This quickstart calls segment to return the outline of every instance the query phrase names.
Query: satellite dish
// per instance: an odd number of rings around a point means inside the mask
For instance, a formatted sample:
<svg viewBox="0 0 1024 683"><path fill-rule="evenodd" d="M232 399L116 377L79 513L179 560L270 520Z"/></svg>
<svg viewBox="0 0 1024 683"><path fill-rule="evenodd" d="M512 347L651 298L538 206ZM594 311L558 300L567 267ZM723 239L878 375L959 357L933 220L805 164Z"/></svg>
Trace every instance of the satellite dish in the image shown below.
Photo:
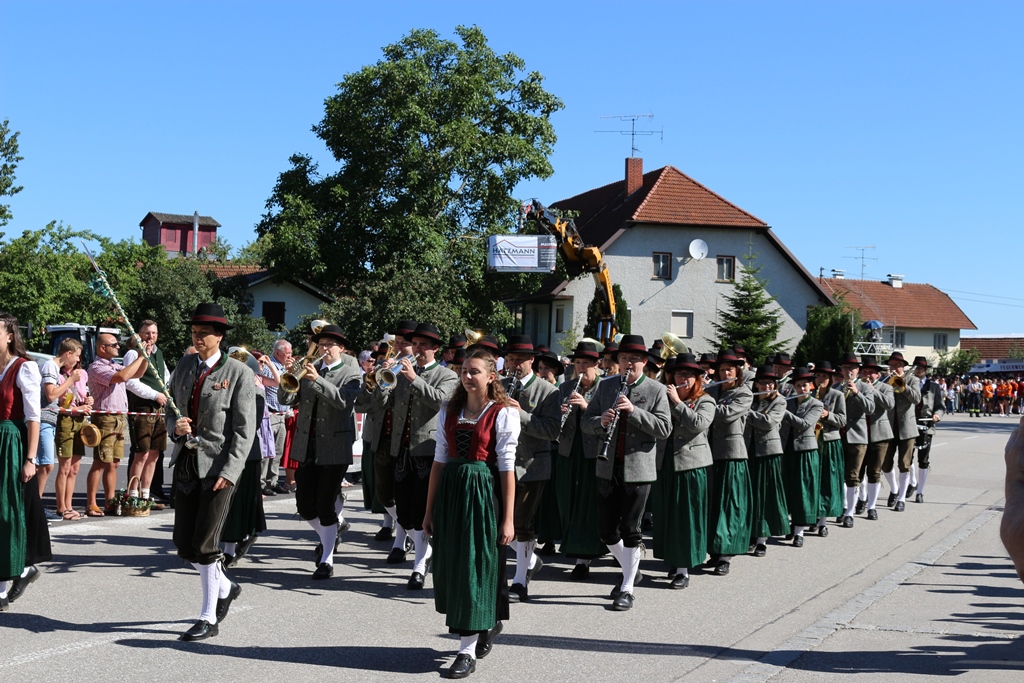
<svg viewBox="0 0 1024 683"><path fill-rule="evenodd" d="M688 250L691 257L695 260L700 260L706 257L709 251L707 243L701 239L694 239L689 245Z"/></svg>

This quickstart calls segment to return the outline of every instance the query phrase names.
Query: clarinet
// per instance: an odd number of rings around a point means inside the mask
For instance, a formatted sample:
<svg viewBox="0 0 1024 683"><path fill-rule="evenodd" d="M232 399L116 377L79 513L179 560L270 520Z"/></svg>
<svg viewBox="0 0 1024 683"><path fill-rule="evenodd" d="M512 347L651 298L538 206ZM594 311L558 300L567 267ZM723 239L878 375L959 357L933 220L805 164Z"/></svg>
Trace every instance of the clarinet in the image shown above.
<svg viewBox="0 0 1024 683"><path fill-rule="evenodd" d="M518 401L522 388L522 383L518 377L517 373L511 369L506 369L506 376L511 378L509 389L507 393L510 400L514 400Z"/></svg>
<svg viewBox="0 0 1024 683"><path fill-rule="evenodd" d="M581 385L582 377L581 373L573 390L569 394L563 404L566 409L563 413L561 418L560 431L564 430L564 427L572 410L572 406L570 404L571 394L578 392Z"/></svg>
<svg viewBox="0 0 1024 683"><path fill-rule="evenodd" d="M608 460L608 451L616 430L621 415L620 411L616 410L612 419L607 428L607 434L598 457L602 460ZM618 403L619 399L627 395L629 388L627 380L627 374L625 371L621 376L621 383L620 388L613 402L613 406Z"/></svg>

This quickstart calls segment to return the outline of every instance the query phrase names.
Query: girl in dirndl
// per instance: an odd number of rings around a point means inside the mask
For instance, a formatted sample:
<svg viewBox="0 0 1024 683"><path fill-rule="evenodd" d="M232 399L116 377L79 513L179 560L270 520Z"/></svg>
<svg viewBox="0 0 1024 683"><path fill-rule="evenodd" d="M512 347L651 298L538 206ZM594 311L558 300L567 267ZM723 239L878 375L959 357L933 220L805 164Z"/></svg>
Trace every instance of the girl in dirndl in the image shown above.
<svg viewBox="0 0 1024 683"><path fill-rule="evenodd" d="M804 546L804 532L806 527L816 525L821 498L820 483L820 458L815 429L822 412L823 404L812 395L814 388L814 375L804 366L795 371L792 380L795 394L798 398L789 401L783 423L782 438L785 449L783 460L783 474L785 482L787 503L791 518L794 547Z"/></svg>
<svg viewBox="0 0 1024 683"><path fill-rule="evenodd" d="M751 533L755 557L765 557L768 537L789 534L789 517L783 472L783 449L780 431L787 408L787 400L778 394L778 377L774 374L773 366L767 364L758 368L755 377L755 402L748 416L746 425L753 504L753 523Z"/></svg>
<svg viewBox="0 0 1024 683"><path fill-rule="evenodd" d="M461 635L460 649L446 676L463 679L475 671L477 659L487 655L508 614L508 587L505 577L506 547L514 536L513 515L515 486L514 461L520 430L519 416L511 406L498 377L494 358L488 351L476 350L467 355L456 391L439 412L435 457L431 472L423 528L434 540L433 572L436 610L445 615L449 631Z"/></svg>

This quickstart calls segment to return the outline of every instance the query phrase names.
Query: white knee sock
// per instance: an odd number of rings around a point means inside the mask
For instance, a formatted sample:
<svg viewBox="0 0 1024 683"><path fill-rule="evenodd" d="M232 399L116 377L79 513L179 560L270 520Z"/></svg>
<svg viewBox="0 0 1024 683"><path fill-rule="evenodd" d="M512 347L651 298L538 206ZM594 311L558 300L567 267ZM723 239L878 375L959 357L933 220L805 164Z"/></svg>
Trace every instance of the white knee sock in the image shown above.
<svg viewBox="0 0 1024 683"><path fill-rule="evenodd" d="M638 572L641 555L641 550L639 546L632 548L624 548L624 558L626 562L623 567L623 580L620 589L624 592L633 593L634 589L634 582Z"/></svg>
<svg viewBox="0 0 1024 683"><path fill-rule="evenodd" d="M858 488L858 499L862 501L867 501L867 480L862 480Z"/></svg>
<svg viewBox="0 0 1024 683"><path fill-rule="evenodd" d="M404 528L397 521L397 511L395 506L384 507L394 522L395 534L393 548L398 548L404 551L407 534Z"/></svg>
<svg viewBox="0 0 1024 683"><path fill-rule="evenodd" d="M624 567L626 561L625 558L625 549L621 538L615 545L605 545L609 550L620 566L620 567Z"/></svg>
<svg viewBox="0 0 1024 683"><path fill-rule="evenodd" d="M382 521L382 528L394 528L394 518L388 513L384 513Z"/></svg>
<svg viewBox="0 0 1024 683"><path fill-rule="evenodd" d="M843 516L852 516L855 509L858 496L858 487L854 486L855 487L846 487L845 506Z"/></svg>
<svg viewBox="0 0 1024 683"><path fill-rule="evenodd" d="M223 548L223 553L234 556L236 552L237 548L237 542L225 542L222 544Z"/></svg>
<svg viewBox="0 0 1024 683"><path fill-rule="evenodd" d="M820 527L827 526L827 518L824 516L819 516L818 520L817 521L817 526Z"/></svg>
<svg viewBox="0 0 1024 683"><path fill-rule="evenodd" d="M471 658L476 659L475 651L479 636L479 634L474 634L469 636L462 636L460 639L460 647L459 654L469 655Z"/></svg>
<svg viewBox="0 0 1024 683"><path fill-rule="evenodd" d="M514 545L516 556L516 569L512 582L525 586L527 582L526 576L529 566L529 562L530 552L528 547L530 542L522 541L516 541Z"/></svg>
<svg viewBox="0 0 1024 683"><path fill-rule="evenodd" d="M320 561L333 566L334 562L334 543L337 538L338 524L326 525L319 524L317 520L319 526L318 535L324 550Z"/></svg>
<svg viewBox="0 0 1024 683"><path fill-rule="evenodd" d="M898 489L896 478L896 474L895 470L887 472L883 472L883 476L885 480L889 485L890 491L892 493L896 493Z"/></svg>
<svg viewBox="0 0 1024 683"><path fill-rule="evenodd" d="M917 487L918 482L918 465L916 461L912 461L910 469L910 485Z"/></svg>
<svg viewBox="0 0 1024 683"><path fill-rule="evenodd" d="M688 577L688 569L686 568L677 568L676 573L677 576L681 576Z"/></svg>
<svg viewBox="0 0 1024 683"><path fill-rule="evenodd" d="M538 559L537 555L535 553L536 541L528 541L527 544L528 568L529 570L533 570L536 567Z"/></svg>
<svg viewBox="0 0 1024 683"><path fill-rule="evenodd" d="M227 598L231 589L231 581L224 570L220 562L217 563L219 570L219 585L218 598L221 599Z"/></svg>
<svg viewBox="0 0 1024 683"><path fill-rule="evenodd" d="M908 489L910 480L910 472L899 472L899 486L897 500L900 501L905 501L907 489Z"/></svg>
<svg viewBox="0 0 1024 683"><path fill-rule="evenodd" d="M759 545L766 545L767 539L767 537L758 537L756 540L756 544Z"/></svg>
<svg viewBox="0 0 1024 683"><path fill-rule="evenodd" d="M923 468L919 470L918 494L923 494L927 478L931 468Z"/></svg>
<svg viewBox="0 0 1024 683"><path fill-rule="evenodd" d="M0 598L6 598L8 594L9 581L5 580L0 582Z"/></svg>
<svg viewBox="0 0 1024 683"><path fill-rule="evenodd" d="M219 596L220 582L220 565L218 561L207 565L192 563L199 573L201 581L203 595L202 610L199 619L204 620L212 625L217 623L216 612L216 604Z"/></svg>
<svg viewBox="0 0 1024 683"><path fill-rule="evenodd" d="M413 530L413 536L415 551L415 558L413 571L426 574L426 563L432 556L432 547L429 541L429 538L426 532L421 530L417 531Z"/></svg>
<svg viewBox="0 0 1024 683"><path fill-rule="evenodd" d="M592 561L591 559L576 559L574 564L579 565L590 566Z"/></svg>
<svg viewBox="0 0 1024 683"><path fill-rule="evenodd" d="M868 494L867 501L867 509L875 509L878 497L881 490L881 482L877 483L871 483L867 484L867 490Z"/></svg>

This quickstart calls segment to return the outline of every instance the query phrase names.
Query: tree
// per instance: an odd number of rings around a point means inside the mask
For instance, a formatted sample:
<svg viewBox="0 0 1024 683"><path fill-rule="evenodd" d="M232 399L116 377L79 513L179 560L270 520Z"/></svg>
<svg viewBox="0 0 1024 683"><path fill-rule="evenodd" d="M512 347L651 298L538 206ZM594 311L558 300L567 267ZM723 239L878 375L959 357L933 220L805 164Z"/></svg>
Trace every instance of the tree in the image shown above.
<svg viewBox="0 0 1024 683"><path fill-rule="evenodd" d="M1020 342L1013 342L1007 351L1007 359L1024 359L1024 345Z"/></svg>
<svg viewBox="0 0 1024 683"><path fill-rule="evenodd" d="M712 324L719 339L707 339L718 348L724 349L741 344L753 363L758 363L779 351L784 351L791 340L776 340L782 326L778 307L774 304L776 297L768 295L765 288L769 281L759 278L761 267L753 265L758 254L748 253L744 257L744 264L732 293L725 297L729 307L719 311L718 321Z"/></svg>
<svg viewBox="0 0 1024 683"><path fill-rule="evenodd" d="M10 133L9 120L5 118L0 127L0 197L14 196L24 188L14 185L16 166L24 158L19 155L19 147L18 142L19 132ZM12 217L9 204L0 204L0 228L5 227ZM4 234L0 232L0 240Z"/></svg>
<svg viewBox="0 0 1024 683"><path fill-rule="evenodd" d="M598 327L601 320L601 305L604 298L604 294L602 288L596 288L594 296L588 306L586 322L584 329L584 336L593 339L600 339L598 332ZM616 308L615 323L618 334L631 334L631 322L627 303L618 284L613 284L613 294Z"/></svg>
<svg viewBox="0 0 1024 683"><path fill-rule="evenodd" d="M938 359L936 363L936 374L940 376L950 377L951 376L961 377L967 375L970 371L971 367L980 360L980 352L976 349L967 350L959 348L954 350L940 351L937 353Z"/></svg>
<svg viewBox="0 0 1024 683"><path fill-rule="evenodd" d="M486 269L486 238L515 226L519 203L511 194L520 181L551 176L549 158L556 138L549 117L564 105L543 89L541 74L524 72L525 62L514 54L496 55L478 27L457 27L458 42L443 40L433 30L416 30L384 49L382 60L345 76L334 95L327 99L324 118L313 128L341 168L325 175L307 155L296 155L290 158L291 167L279 176L258 229L261 263L279 273L292 273L338 296L339 304L329 310L350 334L376 338L400 316L435 321L445 334L470 326L498 333L512 326L511 313L499 302L538 287L541 276L490 273Z"/></svg>
<svg viewBox="0 0 1024 683"><path fill-rule="evenodd" d="M793 353L793 361L795 366L806 366L808 362L819 362L825 360L836 363L843 354L854 349L855 342L862 336L860 329L861 320L859 311L850 306L841 295L837 295L837 306L815 306L808 310L807 325L804 334Z"/></svg>

